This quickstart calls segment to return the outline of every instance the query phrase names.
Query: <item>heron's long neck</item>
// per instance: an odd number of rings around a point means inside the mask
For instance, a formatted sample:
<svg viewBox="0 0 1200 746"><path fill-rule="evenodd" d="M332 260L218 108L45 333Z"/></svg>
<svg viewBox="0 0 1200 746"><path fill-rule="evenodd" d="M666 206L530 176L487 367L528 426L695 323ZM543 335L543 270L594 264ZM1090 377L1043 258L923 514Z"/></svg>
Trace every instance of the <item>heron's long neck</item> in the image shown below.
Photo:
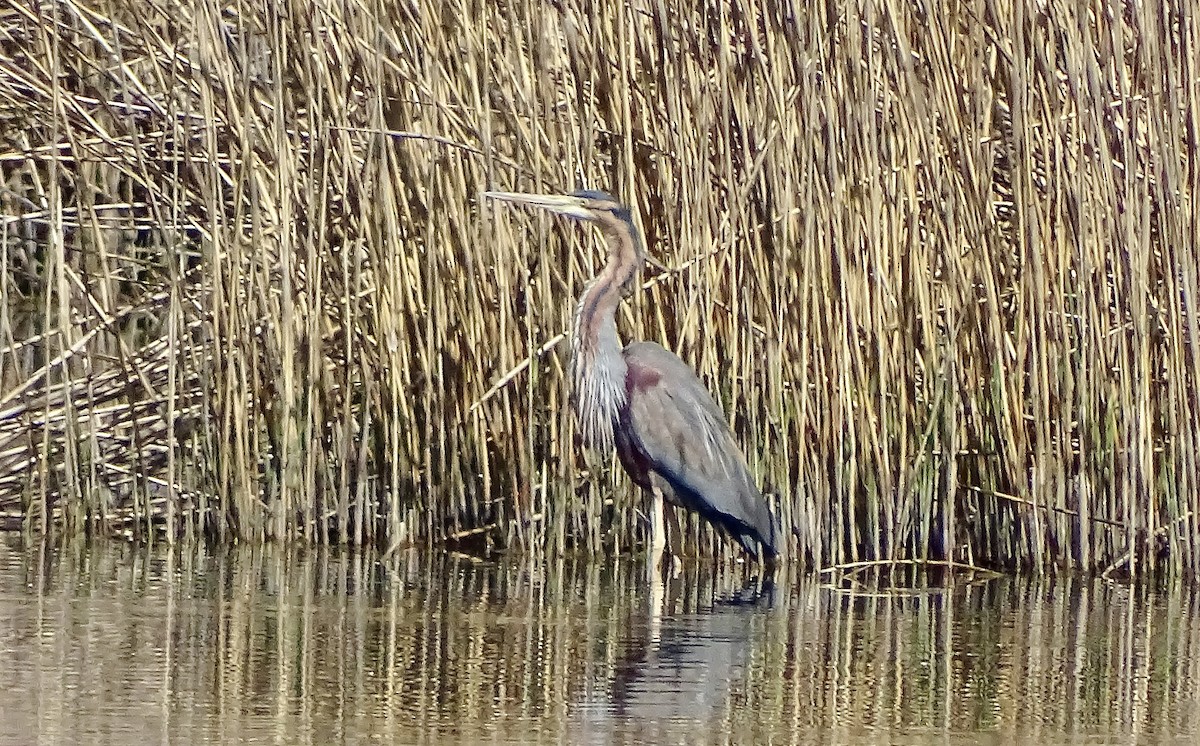
<svg viewBox="0 0 1200 746"><path fill-rule="evenodd" d="M572 357L573 399L583 441L588 446L604 454L611 453L614 439L613 426L626 400L626 377L627 369L616 327L615 314L621 300L624 287L632 282L643 260L639 245L640 237L628 227L601 223L609 246L608 262L601 274L592 281L579 300L575 315Z"/></svg>

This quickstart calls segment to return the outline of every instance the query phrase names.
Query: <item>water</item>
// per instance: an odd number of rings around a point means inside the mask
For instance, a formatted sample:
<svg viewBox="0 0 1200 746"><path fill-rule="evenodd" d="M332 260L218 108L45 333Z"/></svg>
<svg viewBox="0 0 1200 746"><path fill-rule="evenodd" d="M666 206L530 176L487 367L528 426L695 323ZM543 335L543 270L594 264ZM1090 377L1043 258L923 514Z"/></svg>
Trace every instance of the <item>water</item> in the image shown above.
<svg viewBox="0 0 1200 746"><path fill-rule="evenodd" d="M291 548L153 551L117 544L28 549L10 537L0 539L0 744L271 743L296 744L387 743L1062 743L1195 742L1200 732L1200 629L1196 594L1181 585L1139 588L1093 579L956 578L939 586L902 591L817 577L789 577L769 593L741 568L690 567L661 586L652 585L636 561L494 562L444 555L405 554L381 563L374 556Z"/></svg>

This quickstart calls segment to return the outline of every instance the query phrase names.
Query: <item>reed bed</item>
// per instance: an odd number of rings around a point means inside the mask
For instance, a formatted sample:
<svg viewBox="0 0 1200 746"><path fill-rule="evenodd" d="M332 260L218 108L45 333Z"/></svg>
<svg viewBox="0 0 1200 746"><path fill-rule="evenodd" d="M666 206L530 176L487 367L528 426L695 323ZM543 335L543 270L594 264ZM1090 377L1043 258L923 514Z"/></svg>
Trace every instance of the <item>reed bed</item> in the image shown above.
<svg viewBox="0 0 1200 746"><path fill-rule="evenodd" d="M1197 377L1196 130L1200 101L1196 17L1175 3L964 2L937 8L892 2L812 3L788 12L771 3L410 2L221 4L98 1L13 4L0 11L0 112L4 261L0 361L0 515L25 528L227 538L400 545L447 541L532 551L625 551L642 540L641 499L611 464L592 461L575 446L564 375L571 302L600 262L597 237L547 218L479 206L482 188L546 191L598 186L631 200L654 255L673 270L651 277L619 321L626 338L655 338L693 364L721 402L804 562L824 566L867 561L936 560L991 567L1086 568L1124 573L1197 571ZM685 519L690 552L709 554L721 546L705 528Z"/></svg>

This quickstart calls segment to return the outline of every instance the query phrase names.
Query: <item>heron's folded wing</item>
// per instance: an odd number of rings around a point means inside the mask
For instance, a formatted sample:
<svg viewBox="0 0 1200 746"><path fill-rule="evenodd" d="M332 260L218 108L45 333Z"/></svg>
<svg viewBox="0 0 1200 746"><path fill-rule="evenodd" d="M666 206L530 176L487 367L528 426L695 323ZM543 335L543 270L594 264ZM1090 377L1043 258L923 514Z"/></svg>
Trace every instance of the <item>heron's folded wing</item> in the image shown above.
<svg viewBox="0 0 1200 746"><path fill-rule="evenodd" d="M733 533L739 538L749 531L770 550L774 549L773 521L768 508L752 478L741 451L719 409L702 383L685 363L659 346L643 343L626 352L633 384L629 387L628 420L631 441L658 474L670 484L680 502Z"/></svg>

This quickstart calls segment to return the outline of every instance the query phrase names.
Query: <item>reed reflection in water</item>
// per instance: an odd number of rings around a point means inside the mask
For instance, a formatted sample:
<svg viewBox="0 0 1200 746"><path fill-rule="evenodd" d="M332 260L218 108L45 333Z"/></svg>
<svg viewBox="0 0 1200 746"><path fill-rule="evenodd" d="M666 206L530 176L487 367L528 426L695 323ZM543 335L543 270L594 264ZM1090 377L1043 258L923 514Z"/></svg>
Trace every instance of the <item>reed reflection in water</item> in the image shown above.
<svg viewBox="0 0 1200 746"><path fill-rule="evenodd" d="M375 555L288 548L153 551L117 544L25 548L12 538L0 540L0 743L222 743L268 741L304 744L384 742L748 743L753 742L849 743L1018 742L1094 743L1098 740L1194 741L1200 730L1200 630L1196 594L1177 585L1137 589L1092 579L998 579L900 595L849 593L809 576L784 578L773 590L760 588L739 569L691 565L656 594L639 564L627 561L486 562L442 554L408 554L380 563Z"/></svg>

